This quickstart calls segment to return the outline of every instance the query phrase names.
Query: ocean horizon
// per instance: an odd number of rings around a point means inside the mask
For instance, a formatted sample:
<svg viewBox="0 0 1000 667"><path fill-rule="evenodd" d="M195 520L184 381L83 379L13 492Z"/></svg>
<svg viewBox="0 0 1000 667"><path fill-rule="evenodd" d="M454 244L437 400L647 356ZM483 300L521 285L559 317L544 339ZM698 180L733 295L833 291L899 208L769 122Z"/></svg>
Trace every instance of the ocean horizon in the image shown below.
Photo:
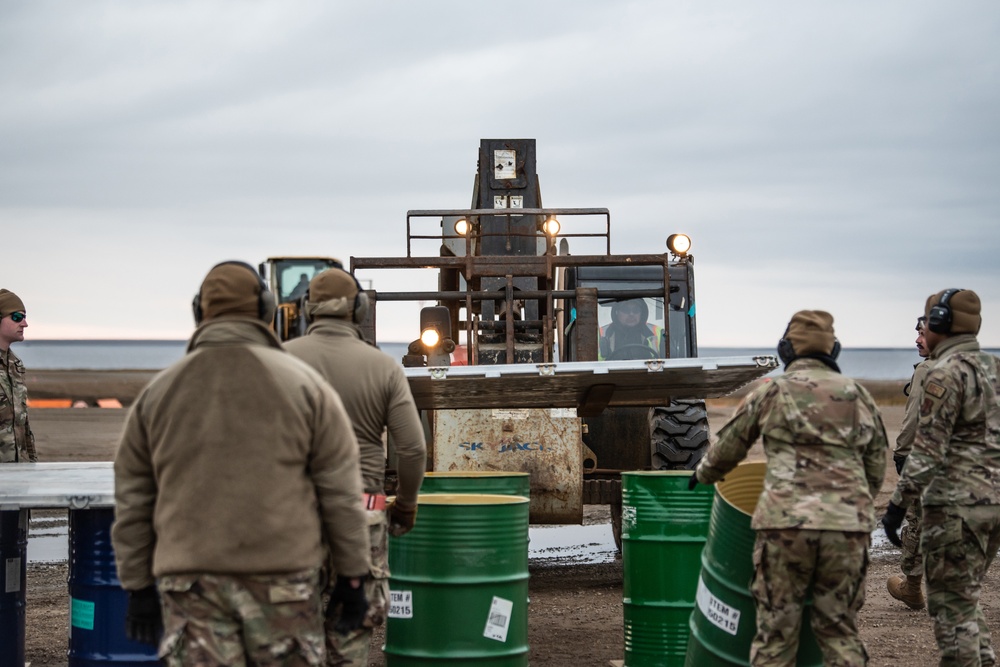
<svg viewBox="0 0 1000 667"><path fill-rule="evenodd" d="M187 340L30 340L16 343L12 348L29 370L160 370L179 360L186 350ZM913 347L907 348L844 348L838 361L842 371L846 376L871 380L909 380L914 365L921 360ZM721 357L771 355L777 354L773 348L751 347L702 347L699 352L700 357ZM386 342L378 346L399 362L407 347L406 342ZM986 349L991 353L1000 355L1000 349Z"/></svg>

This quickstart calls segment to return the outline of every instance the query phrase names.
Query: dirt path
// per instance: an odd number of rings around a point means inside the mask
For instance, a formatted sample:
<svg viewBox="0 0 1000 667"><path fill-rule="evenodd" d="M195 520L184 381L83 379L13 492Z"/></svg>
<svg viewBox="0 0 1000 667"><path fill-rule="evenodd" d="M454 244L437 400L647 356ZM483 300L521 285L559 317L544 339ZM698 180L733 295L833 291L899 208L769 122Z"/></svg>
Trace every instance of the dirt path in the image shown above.
<svg viewBox="0 0 1000 667"><path fill-rule="evenodd" d="M549 667L580 667L584 665L605 665L624 658L622 594L623 564L618 561L598 565L530 566L529 644L531 664ZM867 645L873 667L930 667L938 663L930 619L925 612L912 612L890 598L885 590L885 577L897 572L898 550L877 546L872 549L866 603L860 618L862 635ZM31 417L41 461L111 460L124 416L125 410L89 408L33 410ZM29 567L26 655L34 667L62 667L67 664L68 606L65 564L57 565L33 565ZM1000 620L1000 588L992 575L987 580L982 600L987 619L996 628ZM902 409L895 398L896 386L887 391L882 412L892 441L897 435ZM721 427L733 406L733 402L711 402L710 419L713 429ZM877 504L884 508L897 477L891 466ZM606 521L603 507L588 507L587 513L593 520ZM92 390L93 395L116 396L106 385ZM384 666L380 651L373 651L371 665ZM128 378L121 391L130 392L134 378ZM129 396L117 395L127 403Z"/></svg>

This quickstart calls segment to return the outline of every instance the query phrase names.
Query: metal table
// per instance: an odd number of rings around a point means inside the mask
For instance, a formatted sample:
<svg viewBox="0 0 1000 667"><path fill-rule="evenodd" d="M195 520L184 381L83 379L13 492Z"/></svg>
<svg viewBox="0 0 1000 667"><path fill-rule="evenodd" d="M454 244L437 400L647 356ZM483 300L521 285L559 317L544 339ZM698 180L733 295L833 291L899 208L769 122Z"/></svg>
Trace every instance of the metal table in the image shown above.
<svg viewBox="0 0 1000 667"><path fill-rule="evenodd" d="M5 647L0 653L0 667L22 667L24 662L27 517L29 509L67 509L69 516L69 561L70 631L68 656L69 666L107 662L117 665L150 665L156 662L156 648L128 640L124 634L124 621L128 597L118 581L110 535L114 514L114 475L112 462L82 462L78 463L36 463L0 465L0 513L3 517L2 528L7 533L17 531L14 536L0 535L0 559L5 564L2 590L7 592L0 607L0 634L17 640L3 643Z"/></svg>

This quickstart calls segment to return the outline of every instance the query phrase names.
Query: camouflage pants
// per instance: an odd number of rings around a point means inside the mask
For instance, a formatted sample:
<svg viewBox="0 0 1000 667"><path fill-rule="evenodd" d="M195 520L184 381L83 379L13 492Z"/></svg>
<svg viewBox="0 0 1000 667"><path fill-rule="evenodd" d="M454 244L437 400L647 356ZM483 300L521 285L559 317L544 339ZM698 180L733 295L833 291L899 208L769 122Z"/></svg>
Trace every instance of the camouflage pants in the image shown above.
<svg viewBox="0 0 1000 667"><path fill-rule="evenodd" d="M907 576L919 576L923 574L923 555L920 547L922 516L922 509L919 502L915 500L906 511L906 523L901 530L901 540L902 544L900 566L902 573Z"/></svg>
<svg viewBox="0 0 1000 667"><path fill-rule="evenodd" d="M323 665L324 651L318 570L311 570L285 575L251 576L234 576L201 574L164 576L157 583L164 614L164 633L159 652L163 664L173 667L185 665L212 666L301 666L318 667Z"/></svg>
<svg viewBox="0 0 1000 667"><path fill-rule="evenodd" d="M758 631L751 645L751 664L755 666L795 666L802 618L808 594L812 594L811 627L823 655L824 666L851 667L866 665L868 656L858 632L856 617L864 601L870 537L869 533L787 529L757 531L753 557L755 569L750 589L755 601Z"/></svg>
<svg viewBox="0 0 1000 667"><path fill-rule="evenodd" d="M366 511L370 536L372 569L365 584L365 590L368 603L368 608L363 627L348 634L337 633L334 626L339 617L328 619L325 625L327 656L327 665L331 667L367 667L373 628L385 623L389 583L389 572L387 546L387 513L383 510ZM334 579L332 567L330 580Z"/></svg>
<svg viewBox="0 0 1000 667"><path fill-rule="evenodd" d="M996 659L991 644L991 637L979 600L982 581L1000 546L1000 505L925 507L921 546L924 551L928 609L933 622L936 640L941 654L940 666L963 666L993 665Z"/></svg>

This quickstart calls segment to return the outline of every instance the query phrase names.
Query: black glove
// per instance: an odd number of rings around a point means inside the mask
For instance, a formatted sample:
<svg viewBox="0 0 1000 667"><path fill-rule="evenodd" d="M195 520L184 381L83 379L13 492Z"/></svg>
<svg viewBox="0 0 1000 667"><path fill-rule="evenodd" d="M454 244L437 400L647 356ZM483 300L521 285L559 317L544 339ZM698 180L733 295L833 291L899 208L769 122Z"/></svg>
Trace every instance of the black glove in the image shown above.
<svg viewBox="0 0 1000 667"><path fill-rule="evenodd" d="M892 544L901 548L901 540L899 536L899 531L905 516L906 512L905 508L900 507L889 501L885 515L880 519L887 537Z"/></svg>
<svg viewBox="0 0 1000 667"><path fill-rule="evenodd" d="M400 504L394 499L387 508L388 530L389 534L395 537L398 537L407 533L414 527L417 510L416 504L411 508Z"/></svg>
<svg viewBox="0 0 1000 667"><path fill-rule="evenodd" d="M156 646L163 631L162 615L158 593L155 586L150 586L139 590L129 591L125 621L125 632L127 637L134 641Z"/></svg>
<svg viewBox="0 0 1000 667"><path fill-rule="evenodd" d="M326 617L330 619L335 617L338 604L341 608L339 619L334 627L339 634L346 634L361 627L367 614L368 604L364 588L365 576L351 578L338 575L326 609ZM352 586L352 581L359 581L357 587Z"/></svg>
<svg viewBox="0 0 1000 667"><path fill-rule="evenodd" d="M693 491L699 482L698 483L697 472L693 472L688 481L688 489Z"/></svg>
<svg viewBox="0 0 1000 667"><path fill-rule="evenodd" d="M907 455L894 455L893 459L897 473L900 477L904 466L907 459Z"/></svg>

